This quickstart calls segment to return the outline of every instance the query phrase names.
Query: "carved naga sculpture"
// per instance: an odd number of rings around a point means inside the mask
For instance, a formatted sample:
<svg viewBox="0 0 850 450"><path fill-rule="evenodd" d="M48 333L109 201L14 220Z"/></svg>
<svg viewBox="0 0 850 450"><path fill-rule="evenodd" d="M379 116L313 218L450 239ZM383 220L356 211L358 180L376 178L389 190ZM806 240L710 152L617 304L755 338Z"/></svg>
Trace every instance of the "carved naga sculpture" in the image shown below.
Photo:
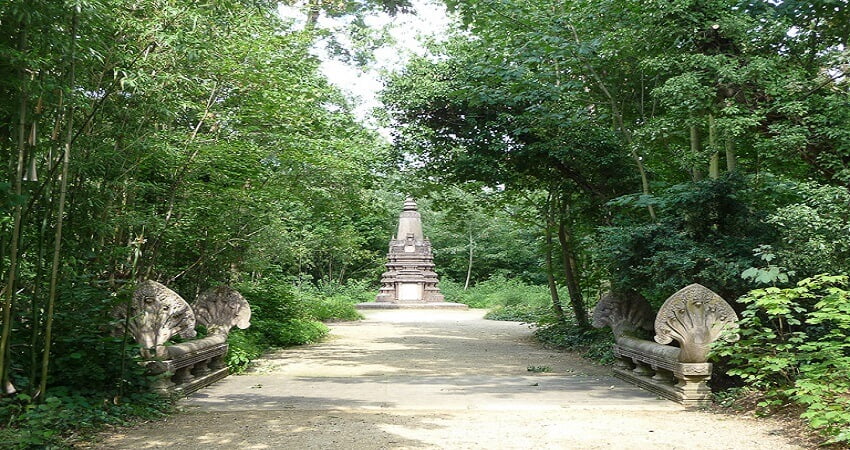
<svg viewBox="0 0 850 450"><path fill-rule="evenodd" d="M162 357L166 355L164 344L174 335L178 335L183 338L191 338L196 336L195 327L195 316L189 304L175 292L160 283L151 280L147 280L139 284L132 297L129 307L129 320L127 320L128 307L120 304L113 312L113 316L122 320L119 328L123 333L123 326L126 321L130 333L142 347L141 352L145 358Z"/></svg>
<svg viewBox="0 0 850 450"><path fill-rule="evenodd" d="M705 362L712 343L721 338L732 343L740 338L736 332L738 317L730 305L716 293L699 284L691 284L669 297L661 307L655 321L655 335L654 340L660 344L668 344L675 340L680 344L679 362L694 363Z"/></svg>
<svg viewBox="0 0 850 450"><path fill-rule="evenodd" d="M698 284L692 284L671 295L665 302L653 322L651 310L645 299L637 295L619 297L609 294L604 295L594 311L594 325L598 328L611 325L616 342L612 351L617 358L614 375L672 400L689 405L710 403L711 391L707 384L712 372L712 364L706 361L711 344L718 339L733 341L737 339L737 317L733 309L719 296L710 290ZM639 329L651 329L654 322L655 342L637 338L633 332ZM679 347L667 346L674 340L678 341Z"/></svg>
<svg viewBox="0 0 850 450"><path fill-rule="evenodd" d="M222 286L215 288L209 289L200 294L192 306L195 312L195 316L198 323L207 327L210 334L222 334L227 335L233 326L243 329L250 327L251 310L248 302L239 292L227 286Z"/></svg>
<svg viewBox="0 0 850 450"><path fill-rule="evenodd" d="M602 295L593 312L592 325L596 328L610 327L616 338L642 330L652 331L654 318L651 307L647 300L639 294L633 293L626 295L617 295L607 292Z"/></svg>

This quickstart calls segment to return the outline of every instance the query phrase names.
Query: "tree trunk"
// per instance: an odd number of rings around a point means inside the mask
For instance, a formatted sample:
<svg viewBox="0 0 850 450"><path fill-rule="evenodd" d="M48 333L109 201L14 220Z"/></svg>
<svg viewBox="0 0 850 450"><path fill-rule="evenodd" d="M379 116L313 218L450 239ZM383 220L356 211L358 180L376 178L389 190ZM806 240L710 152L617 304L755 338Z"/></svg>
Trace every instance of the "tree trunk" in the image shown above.
<svg viewBox="0 0 850 450"><path fill-rule="evenodd" d="M9 355L8 353L10 332L12 327L11 318L11 311L14 303L17 262L19 250L23 205L19 203L14 207L13 230L10 239L9 264L3 307L3 318L2 331L0 331L0 394L9 394L14 393L14 388L8 380ZM14 194L19 200L22 192L22 184L24 161L26 150L26 130L27 96L26 82L27 74L22 67L19 71L19 81L21 85L18 112L19 119L18 124L18 149L14 183ZM22 22L19 39L18 50L23 53L26 47L27 37L27 29L26 24Z"/></svg>
<svg viewBox="0 0 850 450"><path fill-rule="evenodd" d="M561 301L559 297L557 285L555 280L553 258L553 245L552 229L554 225L552 216L553 212L552 203L552 194L550 192L544 213L545 251L545 259L547 279L554 312L557 320L561 323L565 323L565 315Z"/></svg>
<svg viewBox="0 0 850 450"><path fill-rule="evenodd" d="M474 245L473 236L470 228L468 237L469 239L468 266L466 278L464 287L464 291L468 290L470 283L471 279L471 275L473 263L473 243Z"/></svg>
<svg viewBox="0 0 850 450"><path fill-rule="evenodd" d="M716 140L716 123L713 114L708 114L709 132L709 149L712 151L709 166L709 177L714 180L718 179L720 175L720 156Z"/></svg>
<svg viewBox="0 0 850 450"><path fill-rule="evenodd" d="M53 208L49 188L45 197L45 211L43 215L39 232L37 246L36 274L31 302L31 309L30 313L31 327L30 345L31 353L31 364L29 378L29 385L31 390L38 384L38 359L39 352L35 349L39 348L40 330L42 320L41 311L41 306L38 302L42 294L41 289L44 278L45 242L47 231L49 215Z"/></svg>
<svg viewBox="0 0 850 450"><path fill-rule="evenodd" d="M579 285L574 253L570 241L570 237L563 216L558 225L558 234L561 250L566 283L570 298L570 303L578 324L580 328L584 330L590 328L586 310L584 304L583 297Z"/></svg>
<svg viewBox="0 0 850 450"><path fill-rule="evenodd" d="M74 107L73 96L68 98L67 115L67 130L62 163L62 171L60 185L60 192L57 209L57 215L54 242L54 249L51 273L50 290L45 321L44 348L42 358L41 376L39 388L39 399L46 398L46 385L49 368L53 317L58 281L58 273L60 262L64 209L67 190L70 154L73 135L73 121ZM73 13L69 54L69 91L73 92L75 88L75 58L76 36L79 23L79 6L75 6Z"/></svg>
<svg viewBox="0 0 850 450"><path fill-rule="evenodd" d="M698 155L701 149L699 133L698 128L694 125L690 125L690 147L692 155ZM695 182L703 180L703 174L699 167L695 165L692 170L692 178Z"/></svg>
<svg viewBox="0 0 850 450"><path fill-rule="evenodd" d="M548 283L554 311L557 319L561 323L565 322L565 315L559 296L557 286L555 280L552 253L553 242L551 229L547 226L546 231L546 271Z"/></svg>
<svg viewBox="0 0 850 450"><path fill-rule="evenodd" d="M310 30L314 29L317 23L321 10L321 0L309 0L307 3L307 15L305 25L305 29Z"/></svg>
<svg viewBox="0 0 850 450"><path fill-rule="evenodd" d="M735 151L735 146L733 138L727 134L725 142L726 163L728 172L735 172L737 169L737 157Z"/></svg>

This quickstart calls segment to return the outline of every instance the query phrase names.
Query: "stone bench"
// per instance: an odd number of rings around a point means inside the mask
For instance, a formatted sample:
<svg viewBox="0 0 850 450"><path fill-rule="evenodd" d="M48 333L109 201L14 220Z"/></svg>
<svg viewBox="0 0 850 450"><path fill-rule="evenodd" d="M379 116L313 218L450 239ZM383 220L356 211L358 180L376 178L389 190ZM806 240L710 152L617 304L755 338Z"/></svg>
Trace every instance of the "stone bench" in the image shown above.
<svg viewBox="0 0 850 450"><path fill-rule="evenodd" d="M692 284L675 293L665 301L654 320L650 306L644 298L638 295L616 296L610 293L603 295L593 312L594 326L598 328L610 326L615 336L614 354L617 359L614 370L615 376L671 400L687 405L703 405L711 402L711 391L707 383L711 377L713 365L706 360L711 344L719 339L736 340L737 316L729 304L712 291L698 284ZM642 330L655 330L654 342L637 336ZM679 346L666 345L675 341Z"/></svg>
<svg viewBox="0 0 850 450"><path fill-rule="evenodd" d="M227 376L229 373L225 358L228 348L226 335L216 334L205 338L165 347L167 359L144 360L143 364L147 369L148 374L158 376L153 385L154 390L163 394L176 393L187 395Z"/></svg>
<svg viewBox="0 0 850 450"><path fill-rule="evenodd" d="M147 374L157 376L152 388L157 392L167 394L175 393L187 395L220 379L226 377L229 373L225 359L228 349L227 338L232 327L244 329L250 325L251 310L249 305L242 295L230 287L222 286L202 292L191 306L181 296L159 283L149 280L139 284L129 304L117 306L112 315L117 319L116 334L130 333L141 347L142 364L147 370ZM175 334L187 340L196 336L196 324L206 326L209 336L172 345L166 345Z"/></svg>

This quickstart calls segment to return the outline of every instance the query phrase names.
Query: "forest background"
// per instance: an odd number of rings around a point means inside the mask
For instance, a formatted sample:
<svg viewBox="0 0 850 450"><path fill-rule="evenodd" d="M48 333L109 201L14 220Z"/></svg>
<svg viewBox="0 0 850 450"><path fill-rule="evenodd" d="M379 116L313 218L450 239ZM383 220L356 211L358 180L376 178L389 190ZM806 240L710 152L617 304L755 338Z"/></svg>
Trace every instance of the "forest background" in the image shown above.
<svg viewBox="0 0 850 450"><path fill-rule="evenodd" d="M161 414L168 404L145 393L145 380L133 360L139 350L124 337L111 337L110 309L128 299L136 282L149 278L163 282L191 301L202 290L224 282L236 286L252 303L254 326L231 335L230 367L239 371L266 348L315 341L328 330L320 321L357 318L350 304L372 299L403 196L417 197L447 298L493 309L492 317L536 321L540 338L605 358L607 334L590 330L587 314L603 290L643 295L656 307L680 287L697 281L731 301L743 318L743 340L717 352L724 399L757 391L763 410L792 403L829 441L850 442L850 340L850 306L846 276L850 269L850 51L850 9L844 0L761 2L719 0L551 2L532 0L448 1L456 27L396 73L387 74L380 120L393 131L392 143L354 117L354 104L322 75L313 47L321 42L337 57L366 68L388 35L366 25L365 17L379 11L394 14L411 10L404 0L329 2L313 0L301 5L304 21L298 26L277 14L278 2L267 0L14 0L0 3L0 159L0 271L3 275L0 362L2 439L22 447L44 445L98 425ZM344 17L348 34L344 43L320 25L322 17Z"/></svg>

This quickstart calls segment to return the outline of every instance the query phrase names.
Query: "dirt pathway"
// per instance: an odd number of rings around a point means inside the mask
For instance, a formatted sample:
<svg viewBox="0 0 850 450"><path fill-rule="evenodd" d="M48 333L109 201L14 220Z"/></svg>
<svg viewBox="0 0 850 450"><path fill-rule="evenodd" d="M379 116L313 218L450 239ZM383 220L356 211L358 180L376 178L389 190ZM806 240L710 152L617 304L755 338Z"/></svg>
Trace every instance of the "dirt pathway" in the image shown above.
<svg viewBox="0 0 850 450"><path fill-rule="evenodd" d="M557 448L570 449L802 449L781 436L781 430L769 423L684 409L610 377L608 368L594 366L572 355L543 349L532 340L529 328L519 323L484 321L482 311L393 310L367 312L367 321L332 325L332 338L320 344L285 350L267 355L249 375L232 376L182 401L185 412L161 422L147 424L106 437L99 448L110 449L398 449L403 448L500 449ZM529 366L545 373L529 372Z"/></svg>

